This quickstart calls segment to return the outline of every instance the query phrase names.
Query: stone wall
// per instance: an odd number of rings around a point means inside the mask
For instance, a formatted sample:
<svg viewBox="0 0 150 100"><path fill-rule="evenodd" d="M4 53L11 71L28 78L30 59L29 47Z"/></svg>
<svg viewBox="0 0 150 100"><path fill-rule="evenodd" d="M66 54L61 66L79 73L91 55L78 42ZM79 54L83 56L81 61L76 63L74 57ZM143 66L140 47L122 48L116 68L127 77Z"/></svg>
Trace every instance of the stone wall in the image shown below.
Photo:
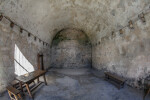
<svg viewBox="0 0 150 100"><path fill-rule="evenodd" d="M12 30L10 27L10 23L7 19L3 18L3 19L0 23L0 92L3 92L10 81L12 81L15 77L14 70L15 72L14 61L14 53L15 45L17 45L19 49L20 49L23 54L31 64L36 68L33 69L37 69L37 55L39 52L43 52L44 54L44 62L45 68L48 68L50 65L49 57L50 51L50 47L43 46L43 42L39 43L39 40L34 41L34 37L30 36L29 38L28 35L24 30L23 33L21 33L19 32L19 28L15 26L14 27Z"/></svg>
<svg viewBox="0 0 150 100"><path fill-rule="evenodd" d="M27 29L31 32L40 37L48 42L51 41L58 31L64 28L75 28L84 30L91 40L92 43L95 43L97 39L99 39L104 36L109 34L112 30L121 28L128 23L129 20L134 16L141 12L146 7L150 5L150 0L43 0L0 0L0 11L2 12L20 25Z"/></svg>
<svg viewBox="0 0 150 100"><path fill-rule="evenodd" d="M84 68L91 67L91 44L88 38L85 34L85 33L79 30L73 29L64 29L57 34L53 40L52 44L51 57L51 66L57 68Z"/></svg>
<svg viewBox="0 0 150 100"><path fill-rule="evenodd" d="M113 38L111 38L111 32L114 30L118 30L122 28L128 24L129 20L131 20L138 16L141 12L148 8L150 4L150 0L43 0L0 0L0 11L11 18L15 22L27 29L31 32L43 39L51 43L54 36L61 30L65 28L74 28L83 30L87 35L91 41L92 45L93 45L92 50L93 67L99 69L106 69L110 71L125 77L131 80L132 85L139 86L136 82L149 75L149 32L150 32L148 28L150 26L149 21L149 15L145 16L147 21L145 25L139 21L134 25L136 29L132 30L125 28L125 33L121 35L118 33L114 33L117 35ZM61 43L64 44L64 42Z"/></svg>
<svg viewBox="0 0 150 100"><path fill-rule="evenodd" d="M101 70L102 69L104 69L117 74L124 77L128 79L127 83L133 86L138 87L142 87L143 82L146 77L150 76L150 12L149 14L145 16L146 22L147 23L144 23L140 20L134 23L134 29L130 29L127 27L122 31L125 33L121 34L118 32L115 33L114 36L104 37L101 40L100 44L93 46L93 67L94 67Z"/></svg>

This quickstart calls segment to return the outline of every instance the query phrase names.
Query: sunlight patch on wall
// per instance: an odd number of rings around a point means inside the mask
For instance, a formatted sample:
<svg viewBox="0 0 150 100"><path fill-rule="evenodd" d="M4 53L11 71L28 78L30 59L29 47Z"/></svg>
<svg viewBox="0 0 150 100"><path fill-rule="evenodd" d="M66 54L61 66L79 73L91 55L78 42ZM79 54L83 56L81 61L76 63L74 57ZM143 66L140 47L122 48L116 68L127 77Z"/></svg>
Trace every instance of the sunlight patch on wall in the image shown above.
<svg viewBox="0 0 150 100"><path fill-rule="evenodd" d="M34 71L34 67L33 66L25 57L20 50L16 44L15 45L14 59L15 69L15 74L19 76L22 75L23 75L30 72Z"/></svg>

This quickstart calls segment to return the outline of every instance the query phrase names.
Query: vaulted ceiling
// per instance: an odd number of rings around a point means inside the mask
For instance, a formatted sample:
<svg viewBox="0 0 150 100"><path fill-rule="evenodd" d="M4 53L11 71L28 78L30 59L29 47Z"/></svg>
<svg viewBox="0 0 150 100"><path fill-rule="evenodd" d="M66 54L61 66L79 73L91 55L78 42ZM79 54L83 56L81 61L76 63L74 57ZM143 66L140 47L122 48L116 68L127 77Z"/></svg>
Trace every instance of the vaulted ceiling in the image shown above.
<svg viewBox="0 0 150 100"><path fill-rule="evenodd" d="M17 23L32 33L43 39L50 43L57 32L65 28L76 28L84 31L89 37L92 41L93 42L102 37L111 33L111 31L118 29L122 27L127 24L130 19L138 14L149 5L150 5L150 0L0 0L0 11Z"/></svg>

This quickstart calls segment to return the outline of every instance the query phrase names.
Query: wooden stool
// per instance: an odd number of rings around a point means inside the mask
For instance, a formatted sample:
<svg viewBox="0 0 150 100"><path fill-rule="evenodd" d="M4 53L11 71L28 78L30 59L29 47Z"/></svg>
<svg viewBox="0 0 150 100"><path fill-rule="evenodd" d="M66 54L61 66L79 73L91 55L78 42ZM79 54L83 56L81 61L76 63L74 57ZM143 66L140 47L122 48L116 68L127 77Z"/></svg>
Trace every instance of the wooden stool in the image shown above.
<svg viewBox="0 0 150 100"><path fill-rule="evenodd" d="M12 86L17 89L19 88L19 81L15 80L14 80L10 83L11 85Z"/></svg>
<svg viewBox="0 0 150 100"><path fill-rule="evenodd" d="M8 91L9 97L10 95L11 100L19 100L20 97L20 100L23 100L21 96L20 91L15 88L11 86L7 86L9 87L6 87Z"/></svg>

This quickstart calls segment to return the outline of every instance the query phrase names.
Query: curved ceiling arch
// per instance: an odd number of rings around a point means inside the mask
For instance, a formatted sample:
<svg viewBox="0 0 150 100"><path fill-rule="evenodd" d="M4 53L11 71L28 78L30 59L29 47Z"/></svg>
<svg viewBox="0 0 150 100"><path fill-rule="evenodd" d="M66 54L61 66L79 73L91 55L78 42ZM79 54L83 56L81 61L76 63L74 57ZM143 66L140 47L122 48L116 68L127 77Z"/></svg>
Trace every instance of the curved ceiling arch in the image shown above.
<svg viewBox="0 0 150 100"><path fill-rule="evenodd" d="M130 19L130 18L135 16L147 6L150 4L150 0L43 0L0 0L0 6L1 12L2 12L7 16L26 29L40 38L47 41L47 42L51 42L56 33L60 30L66 28L74 28L83 30L90 38L91 42L94 42L98 40L102 37L110 34L112 30L118 29L122 27L127 24Z"/></svg>
<svg viewBox="0 0 150 100"><path fill-rule="evenodd" d="M58 20L60 19L56 19L55 21L55 24L52 24L55 26L48 25L46 26L51 26L51 32L50 30L51 38L51 39L55 36L57 32L63 29L68 28L73 28L83 30L90 39L92 42L96 37L96 33L98 33L109 25L110 23L107 22L107 18L109 17L105 16L105 18L103 14L103 16L95 14L96 13L92 10L83 8L78 8L79 7L75 8L69 8L67 9L72 12L67 13L67 15L71 16L66 20L60 21ZM62 14L61 16L61 13L57 13L59 14L55 16L59 16L66 17L66 14ZM59 12L63 12L64 9L61 9L63 10Z"/></svg>
<svg viewBox="0 0 150 100"><path fill-rule="evenodd" d="M57 31L53 37L51 42L49 43L52 44L53 39L62 32L68 30L74 30L74 31L83 33L88 39L90 43L92 43L90 38L87 34L86 32L85 34L85 31L81 29L77 28L72 28L68 27L70 28L65 28L58 31Z"/></svg>

